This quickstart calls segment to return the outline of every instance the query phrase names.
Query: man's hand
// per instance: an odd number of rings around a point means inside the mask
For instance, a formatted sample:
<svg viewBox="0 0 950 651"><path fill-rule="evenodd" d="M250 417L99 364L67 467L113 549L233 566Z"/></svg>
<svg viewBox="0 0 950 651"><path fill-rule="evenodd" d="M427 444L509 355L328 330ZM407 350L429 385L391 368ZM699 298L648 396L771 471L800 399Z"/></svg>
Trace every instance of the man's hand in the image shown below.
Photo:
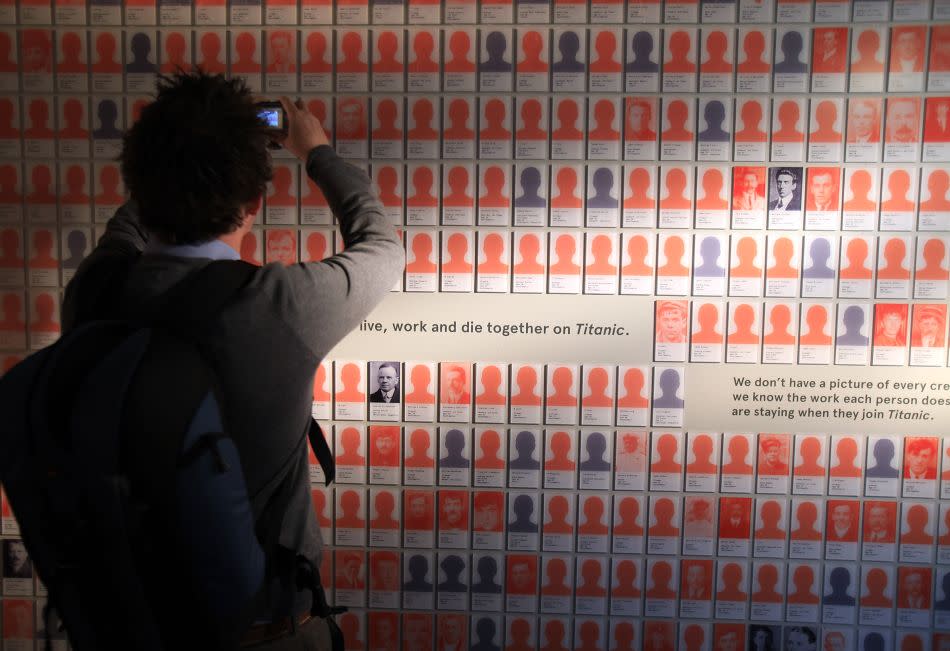
<svg viewBox="0 0 950 651"><path fill-rule="evenodd" d="M300 99L295 103L285 96L281 96L280 101L287 116L288 126L286 137L281 140L280 144L300 160L305 161L310 151L320 145L329 145L328 139L318 118L309 111Z"/></svg>

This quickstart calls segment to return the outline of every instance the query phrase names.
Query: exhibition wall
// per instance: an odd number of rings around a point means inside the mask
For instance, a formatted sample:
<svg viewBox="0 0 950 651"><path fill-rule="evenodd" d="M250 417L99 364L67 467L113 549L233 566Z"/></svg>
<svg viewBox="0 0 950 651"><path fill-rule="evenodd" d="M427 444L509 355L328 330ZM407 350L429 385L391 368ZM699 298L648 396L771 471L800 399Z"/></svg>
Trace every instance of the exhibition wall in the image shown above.
<svg viewBox="0 0 950 651"><path fill-rule="evenodd" d="M0 3L0 342L5 368L58 338L61 292L125 198L117 163L122 134L149 100L157 74L193 66L242 78L262 97L297 96L322 120L338 153L366 171L406 246L407 271L384 302L319 366L312 405L337 457L336 482L328 488L314 459L312 496L326 546L322 577L352 651L582 651L784 649L948 651L950 644L950 381L947 321L950 245L950 3L945 0L666 2L312 1L38 2ZM325 198L297 161L278 150L260 224L241 244L242 258L262 264L319 261L343 249ZM3 500L3 648L36 649L44 598Z"/></svg>

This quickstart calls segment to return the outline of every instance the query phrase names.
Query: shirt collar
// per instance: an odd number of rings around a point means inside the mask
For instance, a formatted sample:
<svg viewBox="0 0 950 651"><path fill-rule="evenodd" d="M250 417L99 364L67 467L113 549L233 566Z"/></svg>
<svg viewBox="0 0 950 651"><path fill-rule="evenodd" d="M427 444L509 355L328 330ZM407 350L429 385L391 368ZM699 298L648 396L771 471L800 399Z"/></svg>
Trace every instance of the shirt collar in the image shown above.
<svg viewBox="0 0 950 651"><path fill-rule="evenodd" d="M204 258L216 260L226 259L231 260L240 260L240 254L229 245L217 239L199 243L171 245L162 243L154 235L150 237L145 250L145 254L153 254L192 258Z"/></svg>

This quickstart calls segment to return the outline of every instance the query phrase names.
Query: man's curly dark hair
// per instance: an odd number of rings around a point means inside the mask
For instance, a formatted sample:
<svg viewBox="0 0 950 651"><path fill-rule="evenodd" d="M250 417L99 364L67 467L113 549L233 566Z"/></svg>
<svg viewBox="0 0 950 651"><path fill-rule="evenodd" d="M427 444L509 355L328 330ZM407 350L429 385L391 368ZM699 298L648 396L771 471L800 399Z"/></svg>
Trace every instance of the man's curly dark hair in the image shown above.
<svg viewBox="0 0 950 651"><path fill-rule="evenodd" d="M156 99L143 109L139 119L125 134L120 159L123 178L132 199L136 200L142 225L167 244L183 244L204 242L234 231L241 225L240 208L262 196L272 176L271 158L267 148L271 132L257 114L250 90L241 78L231 79L198 71L191 73L180 72L158 78Z"/></svg>

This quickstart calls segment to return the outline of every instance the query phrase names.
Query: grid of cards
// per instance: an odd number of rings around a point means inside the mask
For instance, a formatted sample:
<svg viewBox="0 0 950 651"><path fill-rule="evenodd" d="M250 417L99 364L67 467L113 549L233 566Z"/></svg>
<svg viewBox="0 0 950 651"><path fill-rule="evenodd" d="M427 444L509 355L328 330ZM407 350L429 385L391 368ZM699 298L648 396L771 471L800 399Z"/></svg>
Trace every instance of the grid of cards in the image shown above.
<svg viewBox="0 0 950 651"><path fill-rule="evenodd" d="M440 0L196 0L105 2L23 0L0 6L0 345L3 369L59 337L61 291L126 196L117 164L122 135L147 103L157 74L193 66L245 79L260 96L293 95L321 119L337 152L366 172L406 246L407 270L393 292L616 296L617 309L642 311L654 342L639 366L557 363L332 360L320 364L312 413L322 423L337 461L336 484L330 489L312 458L313 501L326 546L322 576L331 601L351 608L339 618L348 651L761 651L950 651L950 500L950 455L940 427L932 436L683 431L689 364L838 365L845 380L864 365L946 367L950 226L950 1L928 0L623 2ZM257 264L319 261L343 249L326 199L298 162L278 150L261 224L243 240L240 256ZM2 636L4 650L39 646L45 591L34 575L9 506L2 498ZM506 334L546 335L531 324L511 323ZM938 383L924 392L939 398L949 390Z"/></svg>

